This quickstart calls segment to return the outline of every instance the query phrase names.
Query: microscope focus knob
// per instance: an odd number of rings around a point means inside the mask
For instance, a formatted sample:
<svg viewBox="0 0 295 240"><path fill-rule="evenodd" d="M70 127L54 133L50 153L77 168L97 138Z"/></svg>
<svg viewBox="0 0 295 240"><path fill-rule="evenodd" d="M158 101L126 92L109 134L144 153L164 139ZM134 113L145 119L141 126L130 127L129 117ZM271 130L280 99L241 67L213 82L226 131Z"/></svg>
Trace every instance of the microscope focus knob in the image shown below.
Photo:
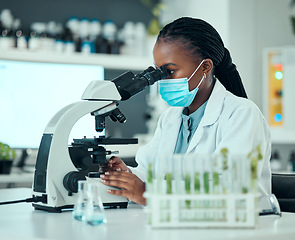
<svg viewBox="0 0 295 240"><path fill-rule="evenodd" d="M73 193L77 193L78 191L78 181L81 180L86 180L86 177L81 173L76 171L72 171L68 173L67 173L64 178L63 180L63 184L66 189L69 193L69 196L73 195L71 194Z"/></svg>

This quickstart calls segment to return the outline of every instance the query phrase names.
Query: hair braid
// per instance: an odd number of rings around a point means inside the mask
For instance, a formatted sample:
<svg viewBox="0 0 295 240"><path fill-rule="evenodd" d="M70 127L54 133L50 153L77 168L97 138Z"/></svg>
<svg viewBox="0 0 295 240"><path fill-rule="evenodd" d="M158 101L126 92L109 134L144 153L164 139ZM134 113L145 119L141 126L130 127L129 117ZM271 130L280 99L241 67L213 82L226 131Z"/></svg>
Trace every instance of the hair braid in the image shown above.
<svg viewBox="0 0 295 240"><path fill-rule="evenodd" d="M158 36L158 40L160 39L167 42L180 41L186 49L190 51L192 55L200 56L204 59L208 58L212 60L214 67L213 73L225 87L229 91L238 96L247 98L247 96L239 74L236 68L232 61L229 51L224 46L222 39L216 30L209 24L203 20L186 17L182 17L165 26L160 32Z"/></svg>

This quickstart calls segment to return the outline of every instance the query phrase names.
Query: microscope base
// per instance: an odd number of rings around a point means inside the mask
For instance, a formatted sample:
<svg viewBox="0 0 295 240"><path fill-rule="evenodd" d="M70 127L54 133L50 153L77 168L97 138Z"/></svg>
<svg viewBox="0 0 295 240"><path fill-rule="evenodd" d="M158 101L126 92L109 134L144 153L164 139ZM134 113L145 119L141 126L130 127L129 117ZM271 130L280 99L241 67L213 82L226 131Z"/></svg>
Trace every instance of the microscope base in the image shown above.
<svg viewBox="0 0 295 240"><path fill-rule="evenodd" d="M64 210L72 210L74 206L72 205L67 205L59 207L51 207L42 205L34 204L33 202L32 206L33 206L35 210L40 210L55 213L60 213ZM128 202L116 202L118 203L112 202L114 203L103 203L104 208L112 208L110 209L119 208L127 208L128 204Z"/></svg>
<svg viewBox="0 0 295 240"><path fill-rule="evenodd" d="M74 209L72 208L75 206L71 205L67 205L59 207L51 207L42 205L34 204L33 202L32 206L33 206L35 210L39 210L55 213L60 213L64 210Z"/></svg>
<svg viewBox="0 0 295 240"><path fill-rule="evenodd" d="M111 209L115 208L119 208L117 207L122 208L127 208L128 204L128 202L119 202L117 203L103 203L103 206L106 208L113 208Z"/></svg>

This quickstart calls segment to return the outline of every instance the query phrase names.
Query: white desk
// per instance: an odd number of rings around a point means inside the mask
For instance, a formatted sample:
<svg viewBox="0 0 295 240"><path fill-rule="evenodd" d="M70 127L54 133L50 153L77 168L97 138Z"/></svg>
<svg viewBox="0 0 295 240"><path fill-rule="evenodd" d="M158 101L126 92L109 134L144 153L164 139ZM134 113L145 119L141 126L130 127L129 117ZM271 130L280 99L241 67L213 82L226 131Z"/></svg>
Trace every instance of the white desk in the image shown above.
<svg viewBox="0 0 295 240"><path fill-rule="evenodd" d="M273 216L267 216L259 217L259 223L256 229L152 229L146 223L146 216L142 207L135 204L130 204L127 209L110 209L106 210L106 214L108 222L107 224L96 226L89 226L72 219L71 211L60 213L50 213L34 210L30 203L20 203L12 205L4 205L0 206L0 239L10 240L11 239L58 239L85 240L89 239L110 240L120 239L125 240L163 240L167 239L172 240L183 240L196 239L200 240L204 239L208 240L217 239L244 239L259 240L264 239L268 240L277 239L281 240L286 239L290 240L295 239L295 214L289 213L283 213L283 217ZM31 190L26 188L18 188L14 189L0 189L0 201L21 199L30 197Z"/></svg>

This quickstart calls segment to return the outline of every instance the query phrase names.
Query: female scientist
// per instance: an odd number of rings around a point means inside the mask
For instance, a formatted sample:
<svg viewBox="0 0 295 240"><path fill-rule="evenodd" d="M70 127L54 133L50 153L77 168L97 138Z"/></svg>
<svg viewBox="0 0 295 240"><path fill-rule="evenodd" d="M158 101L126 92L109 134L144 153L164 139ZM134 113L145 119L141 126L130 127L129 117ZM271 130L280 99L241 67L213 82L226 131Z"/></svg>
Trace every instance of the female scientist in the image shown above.
<svg viewBox="0 0 295 240"><path fill-rule="evenodd" d="M225 48L221 37L213 27L203 20L183 17L165 26L160 32L153 50L154 60L156 67L165 66L169 73L168 79L159 81L159 91L161 96L171 107L161 115L153 138L149 144L140 148L137 153L136 160L139 164L137 168L128 168L120 158L112 157L109 165L112 170L118 170L106 172L102 177L104 185L117 186L123 190L109 190L109 193L126 197L139 204L145 204L144 192L147 168L146 157L151 154L176 153L218 153L223 148L229 148L231 153L243 153L247 154L260 144L263 157L258 167L259 175L259 189L263 196L270 194L271 190L271 174L269 161L271 152L271 145L269 129L262 114L256 105L248 99L240 77L236 67L232 62L229 51Z"/></svg>

